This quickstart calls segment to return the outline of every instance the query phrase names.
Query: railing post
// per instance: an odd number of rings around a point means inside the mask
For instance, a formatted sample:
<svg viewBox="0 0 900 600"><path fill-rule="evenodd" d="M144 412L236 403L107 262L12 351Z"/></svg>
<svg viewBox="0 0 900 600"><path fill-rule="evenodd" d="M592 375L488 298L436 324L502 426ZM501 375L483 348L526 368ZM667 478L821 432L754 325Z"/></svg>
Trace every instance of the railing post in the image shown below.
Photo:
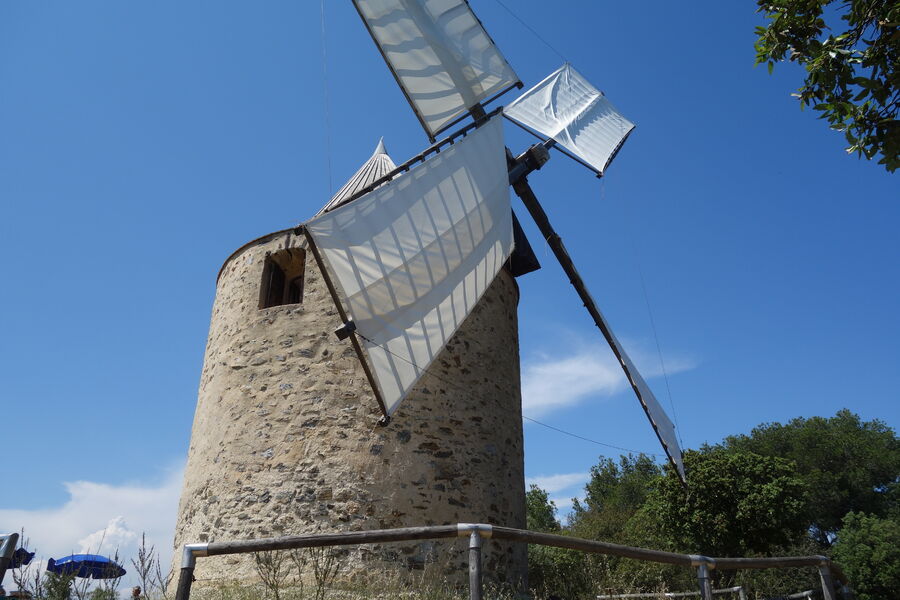
<svg viewBox="0 0 900 600"><path fill-rule="evenodd" d="M176 590L175 600L189 600L192 583L194 579L193 575L196 565L196 558L199 556L207 556L207 552L208 544L186 544L183 549L183 557Z"/></svg>
<svg viewBox="0 0 900 600"><path fill-rule="evenodd" d="M482 584L482 561L481 553L483 538L488 538L492 536L493 532L493 526L488 524L457 523L457 533L459 537L469 536L469 576L470 600L482 600L483 593Z"/></svg>
<svg viewBox="0 0 900 600"><path fill-rule="evenodd" d="M823 593L823 600L837 600L831 570L828 565L823 563L818 567Z"/></svg>
<svg viewBox="0 0 900 600"><path fill-rule="evenodd" d="M1 587L7 570L10 565L18 543L19 537L19 533L12 533L10 534L0 534L0 585Z"/></svg>
<svg viewBox="0 0 900 600"><path fill-rule="evenodd" d="M692 566L697 567L698 573L698 580L701 600L713 600L712 583L710 577L710 570L715 568L715 562L711 559L707 557L698 555L691 555Z"/></svg>
<svg viewBox="0 0 900 600"><path fill-rule="evenodd" d="M855 600L855 595L852 590L849 584L842 584L840 589L840 593L842 600Z"/></svg>
<svg viewBox="0 0 900 600"><path fill-rule="evenodd" d="M739 596L739 600L747 600L746 590L742 587L744 586L738 586L737 591Z"/></svg>
<svg viewBox="0 0 900 600"><path fill-rule="evenodd" d="M482 538L477 529L471 532L469 539L469 576L470 600L482 600L482 575L481 568L482 564L481 560Z"/></svg>

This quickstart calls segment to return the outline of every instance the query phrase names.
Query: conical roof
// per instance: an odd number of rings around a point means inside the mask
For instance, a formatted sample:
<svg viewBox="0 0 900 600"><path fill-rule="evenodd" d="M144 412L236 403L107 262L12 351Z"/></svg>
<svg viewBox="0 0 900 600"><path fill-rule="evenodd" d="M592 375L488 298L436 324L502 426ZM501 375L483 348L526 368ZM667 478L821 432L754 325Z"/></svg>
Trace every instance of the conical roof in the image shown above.
<svg viewBox="0 0 900 600"><path fill-rule="evenodd" d="M322 214L342 205L353 196L396 168L395 164L387 153L382 136L372 155L360 168L338 191L331 199L317 214Z"/></svg>

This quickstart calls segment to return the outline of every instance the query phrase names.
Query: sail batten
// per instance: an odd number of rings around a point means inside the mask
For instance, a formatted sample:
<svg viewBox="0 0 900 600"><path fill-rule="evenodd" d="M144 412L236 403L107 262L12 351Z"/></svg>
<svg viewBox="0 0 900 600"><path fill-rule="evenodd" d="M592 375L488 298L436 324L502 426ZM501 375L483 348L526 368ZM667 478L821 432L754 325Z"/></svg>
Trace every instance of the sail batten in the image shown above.
<svg viewBox="0 0 900 600"><path fill-rule="evenodd" d="M488 35L466 0L353 0L368 30L431 140L441 132L482 102L520 84L518 77Z"/></svg>
<svg viewBox="0 0 900 600"><path fill-rule="evenodd" d="M421 377L483 295L509 257L514 243L502 120L496 117L447 149L364 196L313 218L304 225L314 240L343 309L355 326L388 416L393 413Z"/></svg>
<svg viewBox="0 0 900 600"><path fill-rule="evenodd" d="M506 117L545 138L553 138L558 144L559 148L601 176L635 126L633 123L620 114L603 93L596 88L567 63L507 106L503 111Z"/></svg>

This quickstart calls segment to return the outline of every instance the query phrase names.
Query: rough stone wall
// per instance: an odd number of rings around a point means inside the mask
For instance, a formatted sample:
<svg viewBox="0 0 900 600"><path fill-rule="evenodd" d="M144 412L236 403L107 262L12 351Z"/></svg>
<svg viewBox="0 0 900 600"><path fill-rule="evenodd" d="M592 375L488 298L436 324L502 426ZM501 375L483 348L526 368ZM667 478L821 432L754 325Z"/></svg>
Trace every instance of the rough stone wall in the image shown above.
<svg viewBox="0 0 900 600"><path fill-rule="evenodd" d="M386 428L375 425L381 413L349 341L339 341L332 333L341 323L317 266L308 251L303 303L258 310L262 272L266 255L288 247L305 247L305 241L290 232L278 232L243 247L226 262L218 280L175 537L177 567L182 544L300 534L472 522L525 528L523 451L516 309L519 291L505 269ZM355 551L349 558L345 577L372 565L374 559L420 567L434 545L425 541ZM484 548L485 569L488 575L514 581L525 575L525 547L487 541ZM228 556L198 560L197 580L256 580L251 556ZM458 578L466 578L464 553L445 567Z"/></svg>

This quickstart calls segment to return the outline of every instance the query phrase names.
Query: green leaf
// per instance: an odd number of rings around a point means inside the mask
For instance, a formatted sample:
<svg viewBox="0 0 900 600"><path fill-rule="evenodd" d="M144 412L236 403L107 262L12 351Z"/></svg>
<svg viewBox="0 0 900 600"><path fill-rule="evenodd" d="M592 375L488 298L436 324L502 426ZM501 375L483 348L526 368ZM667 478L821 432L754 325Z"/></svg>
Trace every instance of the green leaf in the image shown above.
<svg viewBox="0 0 900 600"><path fill-rule="evenodd" d="M755 26L755 64L766 63L771 76L776 62L788 60L805 68L804 85L797 95L801 110L807 105L813 105L830 127L843 131L855 131L858 141L854 151L869 158L880 158L879 162L889 171L897 170L900 159L900 131L897 124L900 111L900 26L900 1L891 0L757 0L757 11L765 15L767 26ZM830 22L826 24L823 11L827 8ZM889 129L882 121L893 123Z"/></svg>

